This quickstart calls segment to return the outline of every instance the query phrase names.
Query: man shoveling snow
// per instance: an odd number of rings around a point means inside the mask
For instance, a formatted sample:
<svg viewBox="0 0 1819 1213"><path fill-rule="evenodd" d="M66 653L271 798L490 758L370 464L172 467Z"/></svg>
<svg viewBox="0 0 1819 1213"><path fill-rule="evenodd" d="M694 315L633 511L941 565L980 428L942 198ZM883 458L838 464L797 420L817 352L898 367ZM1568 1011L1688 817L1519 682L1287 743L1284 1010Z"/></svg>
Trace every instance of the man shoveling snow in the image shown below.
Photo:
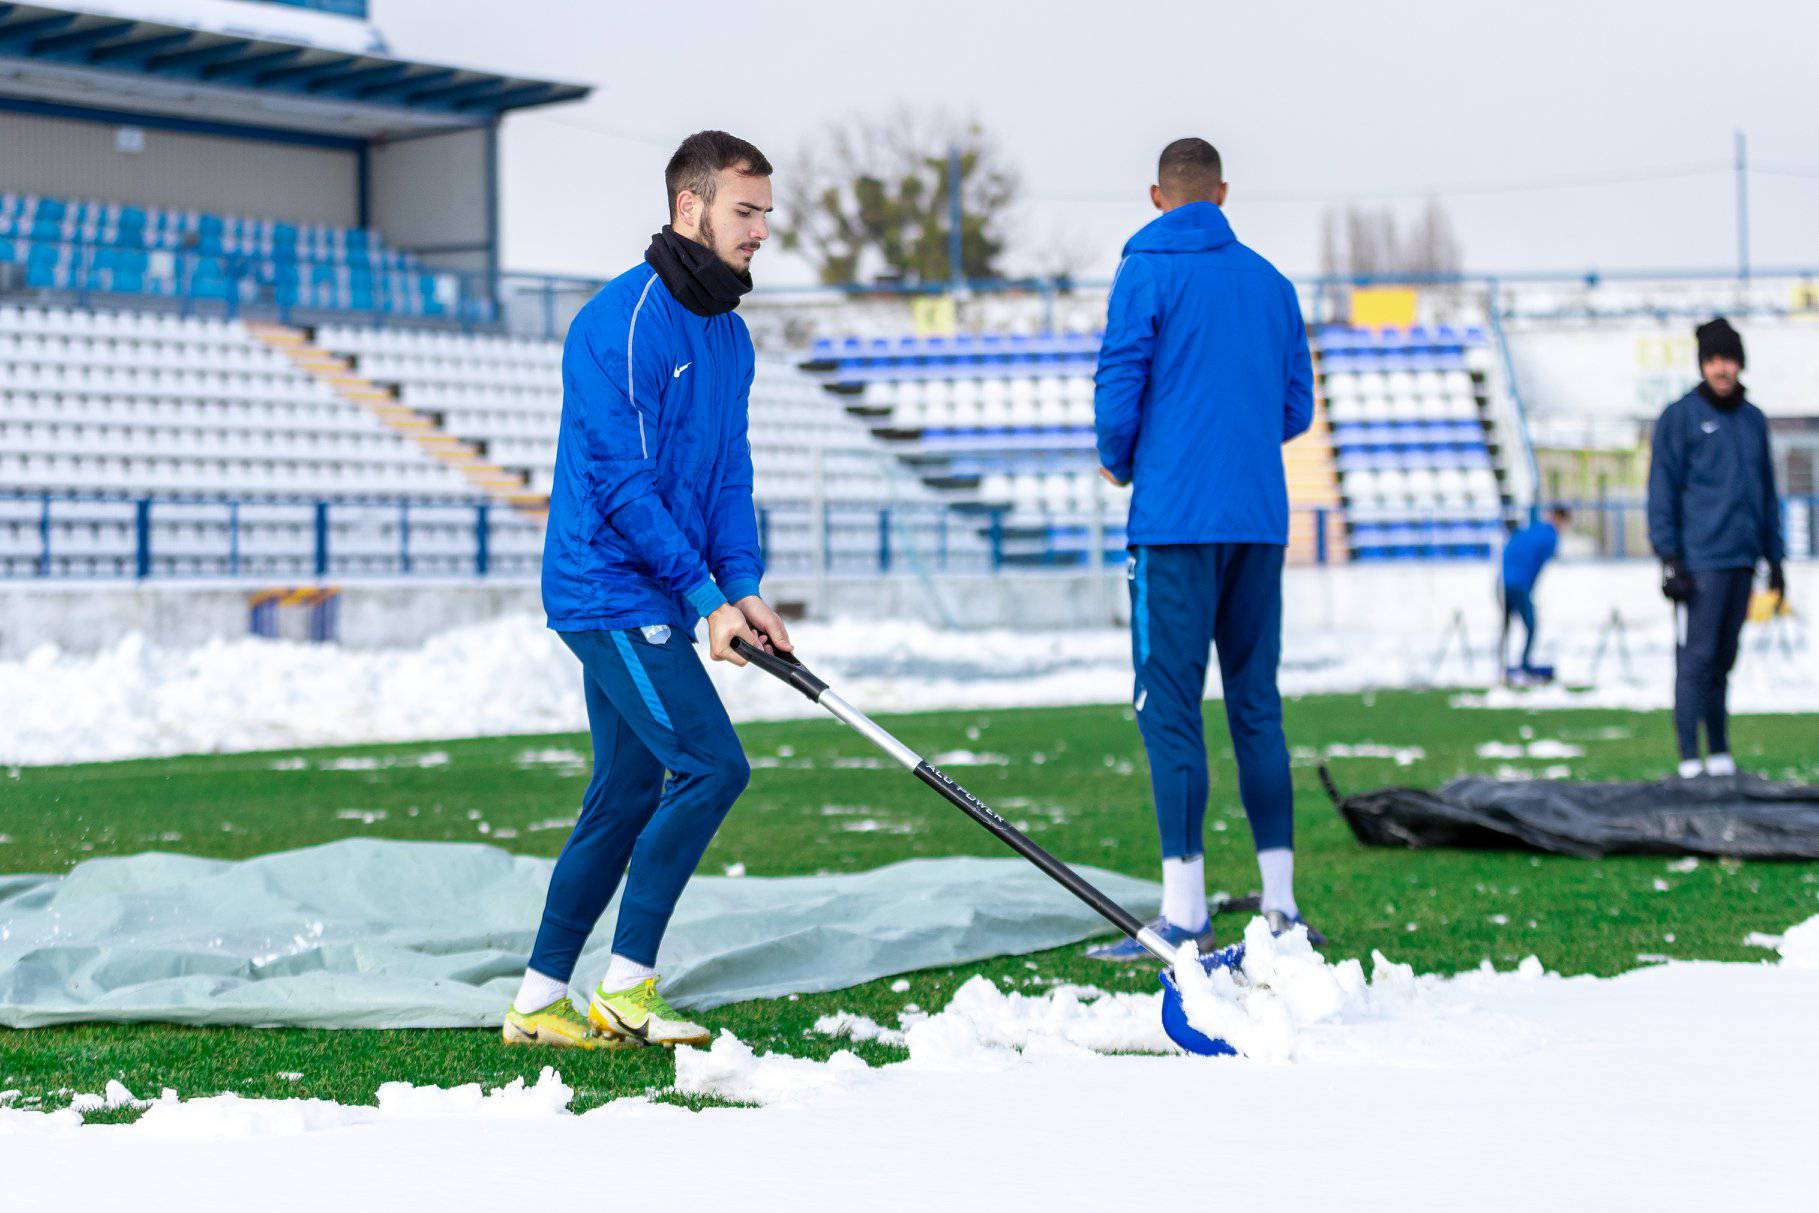
<svg viewBox="0 0 1819 1213"><path fill-rule="evenodd" d="M733 308L751 285L749 262L768 233L771 166L756 146L711 130L687 138L665 169L672 221L653 240L644 263L610 282L575 318L563 351L564 404L543 569L543 597L550 625L582 662L595 765L578 821L552 873L545 909L525 977L502 1028L505 1043L588 1048L706 1045L710 1033L676 1014L658 992L657 950L679 897L726 812L747 785L750 769L726 712L691 645L695 623L706 617L712 658L742 664L732 641L789 651L785 625L758 594L761 574L746 404L755 368L753 343ZM581 1016L567 989L581 950L630 864L609 966Z"/></svg>

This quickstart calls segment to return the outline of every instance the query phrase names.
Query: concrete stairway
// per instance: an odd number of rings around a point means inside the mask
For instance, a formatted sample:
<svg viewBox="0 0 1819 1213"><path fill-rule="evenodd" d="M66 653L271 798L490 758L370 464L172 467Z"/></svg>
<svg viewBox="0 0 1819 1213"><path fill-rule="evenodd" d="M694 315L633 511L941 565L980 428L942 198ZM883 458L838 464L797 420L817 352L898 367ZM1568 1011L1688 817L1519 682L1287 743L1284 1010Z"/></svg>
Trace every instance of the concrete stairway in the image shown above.
<svg viewBox="0 0 1819 1213"><path fill-rule="evenodd" d="M330 386L339 396L363 407L379 418L384 424L458 472L475 490L488 494L528 515L541 516L547 512L547 498L528 491L522 478L492 463L472 444L441 429L435 421L399 402L394 392L356 373L349 361L314 344L302 330L269 322L249 322L248 330L263 343L285 355L296 366Z"/></svg>

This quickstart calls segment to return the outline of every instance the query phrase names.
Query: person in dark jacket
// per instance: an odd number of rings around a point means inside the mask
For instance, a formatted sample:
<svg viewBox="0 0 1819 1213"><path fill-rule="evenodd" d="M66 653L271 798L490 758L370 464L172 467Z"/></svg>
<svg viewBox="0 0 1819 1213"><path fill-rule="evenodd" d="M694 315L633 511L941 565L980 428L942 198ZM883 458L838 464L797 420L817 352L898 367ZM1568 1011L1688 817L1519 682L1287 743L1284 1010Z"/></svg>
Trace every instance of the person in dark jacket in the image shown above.
<svg viewBox="0 0 1819 1213"><path fill-rule="evenodd" d="M657 992L656 953L677 901L723 817L747 784L750 769L728 717L692 644L697 621L706 618L710 657L743 665L733 640L789 651L785 625L763 600L746 406L755 368L753 344L734 307L752 285L749 264L768 233L771 165L756 147L721 131L704 131L685 139L666 167L671 222L654 236L642 263L608 283L573 319L562 354L564 397L542 570L543 598L550 625L580 660L595 762L576 825L555 865L527 973L503 1027L505 1043L607 1048L706 1044L707 1030L679 1018ZM568 986L581 949L624 876L625 880L609 960L583 1019L569 1001Z"/></svg>
<svg viewBox="0 0 1819 1213"><path fill-rule="evenodd" d="M1276 931L1301 921L1292 882L1292 790L1277 682L1282 614L1281 578L1288 531L1288 504L1281 446L1310 427L1313 411L1310 356L1299 301L1290 282L1262 257L1237 241L1221 208L1227 192L1218 152L1205 140L1189 138L1164 148L1150 199L1163 214L1130 238L1113 282L1096 374L1095 421L1103 475L1134 490L1128 520L1136 715L1148 758L1163 855L1164 913L1152 926L1171 942L1213 946L1205 893L1202 829L1210 790L1202 712L1209 648L1217 647L1227 720L1239 767L1239 794L1252 830L1263 882L1262 910ZM1110 960L1143 959L1143 949L1126 940L1089 953Z"/></svg>
<svg viewBox="0 0 1819 1213"><path fill-rule="evenodd" d="M1747 613L1757 563L1768 562L1770 591L1785 595L1785 543L1764 413L1747 400L1739 377L1746 364L1741 336L1722 316L1696 329L1701 384L1664 411L1654 427L1648 498L1649 540L1663 567L1663 593L1676 604L1678 635L1674 717L1681 776L1735 774L1728 736L1727 685ZM1699 728L1704 726L1707 755L1700 761Z"/></svg>
<svg viewBox="0 0 1819 1213"><path fill-rule="evenodd" d="M1505 543L1501 561L1501 589L1503 605L1503 632L1506 637L1512 619L1521 621L1525 634L1519 669L1524 675L1535 674L1532 655L1536 631L1536 615L1533 592L1542 571L1557 551L1560 532L1570 523L1570 511L1563 506L1555 506L1541 519L1516 531Z"/></svg>

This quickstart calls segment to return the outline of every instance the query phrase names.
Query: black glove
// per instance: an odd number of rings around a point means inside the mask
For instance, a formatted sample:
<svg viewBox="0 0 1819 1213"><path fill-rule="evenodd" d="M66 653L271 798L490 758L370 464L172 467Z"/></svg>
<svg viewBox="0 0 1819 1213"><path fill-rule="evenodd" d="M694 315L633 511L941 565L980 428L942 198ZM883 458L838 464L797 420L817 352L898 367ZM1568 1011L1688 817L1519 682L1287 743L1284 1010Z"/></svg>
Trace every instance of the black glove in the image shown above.
<svg viewBox="0 0 1819 1213"><path fill-rule="evenodd" d="M1694 585L1691 577L1681 566L1678 560L1671 559L1663 561L1662 572L1662 591L1665 597L1674 602L1681 603L1689 602L1693 595Z"/></svg>
<svg viewBox="0 0 1819 1213"><path fill-rule="evenodd" d="M1786 585L1783 565L1779 562L1771 562L1769 566L1768 589L1780 598L1782 605L1786 604Z"/></svg>

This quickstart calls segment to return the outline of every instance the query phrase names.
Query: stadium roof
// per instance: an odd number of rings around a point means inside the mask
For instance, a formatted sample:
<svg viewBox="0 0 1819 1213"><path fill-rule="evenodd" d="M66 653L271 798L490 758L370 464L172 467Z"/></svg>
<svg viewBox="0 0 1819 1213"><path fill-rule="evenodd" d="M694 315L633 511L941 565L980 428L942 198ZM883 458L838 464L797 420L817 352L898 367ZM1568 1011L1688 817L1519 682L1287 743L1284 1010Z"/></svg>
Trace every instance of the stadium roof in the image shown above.
<svg viewBox="0 0 1819 1213"><path fill-rule="evenodd" d="M266 34L230 32L0 0L0 102L22 107L97 109L124 116L139 113L361 139L488 124L509 110L584 99L591 90L585 85L539 80L289 41Z"/></svg>

